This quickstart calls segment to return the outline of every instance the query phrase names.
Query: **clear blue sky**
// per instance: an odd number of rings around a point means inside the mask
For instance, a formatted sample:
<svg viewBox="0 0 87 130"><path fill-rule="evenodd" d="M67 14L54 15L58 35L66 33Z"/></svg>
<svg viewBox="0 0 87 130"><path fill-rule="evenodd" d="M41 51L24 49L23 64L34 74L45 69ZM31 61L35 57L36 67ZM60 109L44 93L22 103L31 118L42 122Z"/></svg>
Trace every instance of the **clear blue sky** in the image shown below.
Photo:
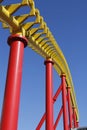
<svg viewBox="0 0 87 130"><path fill-rule="evenodd" d="M87 126L87 73L87 42L87 0L68 0L64 1L60 0L35 0L35 4L36 6L40 11L40 12L54 36L65 56L69 66L71 73L74 85L76 96L79 111L80 121L80 126ZM25 50L24 56L23 71L22 83L21 96L20 108L19 117L19 121L18 130L35 130L36 127L40 119L45 111L45 72L44 59L40 56L27 47ZM7 44L7 39L9 35L9 31L5 30L3 30L0 22L0 112L2 104L3 100L4 90L5 85L7 68L9 53L9 47ZM54 84L54 93L58 87L60 83L60 79L57 75L55 71L54 72L54 76L53 80ZM58 112L61 105L61 94L57 102L54 107L55 115L54 120L56 117ZM57 130L63 130L62 121L62 117L61 120L57 128ZM3 4L11 2L13 1L8 1L4 0ZM20 1L22 0L15 0L15 3ZM40 130L44 130L44 127Z"/></svg>

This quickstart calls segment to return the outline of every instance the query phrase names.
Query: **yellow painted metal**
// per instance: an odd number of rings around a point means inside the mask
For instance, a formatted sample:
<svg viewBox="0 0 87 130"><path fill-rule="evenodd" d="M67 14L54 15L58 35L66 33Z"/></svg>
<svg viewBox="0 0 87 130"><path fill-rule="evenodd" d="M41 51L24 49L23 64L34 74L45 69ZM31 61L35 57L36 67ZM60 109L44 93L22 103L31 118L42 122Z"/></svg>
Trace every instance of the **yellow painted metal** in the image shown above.
<svg viewBox="0 0 87 130"><path fill-rule="evenodd" d="M22 2L20 3L13 4L4 6L0 4L0 22L2 22L2 27L5 29L9 29L12 34L16 33L20 33L24 36L27 37L28 41L28 46L32 48L32 49L43 57L46 58L52 58L52 59L54 63L54 67L60 77L62 73L64 73L66 74L66 78L67 86L71 86L71 95L72 107L73 105L76 109L77 121L79 120L79 114L76 99L73 82L72 83L72 79L68 65L62 51L61 50L56 41L54 37L47 26L47 24L45 23L43 18L40 14L39 10L35 8L35 5L33 0L22 0ZM15 17L14 13L17 12L20 8L24 7L25 6L29 7L30 11L31 12L27 12L27 14L16 15ZM29 19L34 17L35 19L30 22L28 22ZM0 2L1 4L2 0ZM26 21L27 19L27 23Z"/></svg>

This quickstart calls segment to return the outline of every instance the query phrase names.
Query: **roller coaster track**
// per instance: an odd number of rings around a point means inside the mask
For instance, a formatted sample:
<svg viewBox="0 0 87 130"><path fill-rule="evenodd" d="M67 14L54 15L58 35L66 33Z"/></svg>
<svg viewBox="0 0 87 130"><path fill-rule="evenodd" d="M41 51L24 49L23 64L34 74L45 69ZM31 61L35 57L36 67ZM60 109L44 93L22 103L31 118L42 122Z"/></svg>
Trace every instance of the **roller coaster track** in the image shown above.
<svg viewBox="0 0 87 130"><path fill-rule="evenodd" d="M43 18L40 14L39 10L36 8L33 0L22 0L22 2L20 3L13 4L7 5L3 5L3 0L0 0L0 22L2 23L2 27L5 29L9 29L11 34L19 33L20 34L24 36L28 39L28 46L34 50L34 51L40 55L45 58L52 58L52 59L54 63L54 67L60 77L62 73L66 74L66 78L67 86L71 87L71 96L72 106L76 108L76 112L77 120L79 120L78 107L76 102L76 98L75 94L74 87L72 80L72 79L68 65L64 56L63 53L58 45L58 44L55 39ZM20 15L15 15L15 14L20 8L24 8L22 7L29 7L30 11L26 14ZM34 18L34 20L32 20L32 22L27 21L32 18Z"/></svg>

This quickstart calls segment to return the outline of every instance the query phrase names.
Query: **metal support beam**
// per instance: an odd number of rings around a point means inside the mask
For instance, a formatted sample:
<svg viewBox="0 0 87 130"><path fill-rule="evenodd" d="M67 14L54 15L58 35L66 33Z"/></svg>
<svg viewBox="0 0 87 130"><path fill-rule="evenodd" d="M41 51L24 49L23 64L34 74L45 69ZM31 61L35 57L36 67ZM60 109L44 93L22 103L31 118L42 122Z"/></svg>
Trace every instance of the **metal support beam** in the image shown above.
<svg viewBox="0 0 87 130"><path fill-rule="evenodd" d="M51 59L49 58L45 61L46 69L46 130L53 130L53 88L52 75L52 69L53 63Z"/></svg>
<svg viewBox="0 0 87 130"><path fill-rule="evenodd" d="M40 130L46 118L46 114L45 112L41 119L36 129L36 130Z"/></svg>
<svg viewBox="0 0 87 130"><path fill-rule="evenodd" d="M46 114L45 112L41 119L37 127L36 126L36 130L40 130L40 129L42 126L46 118ZM62 89L62 85L60 85L55 94L53 98L53 104L54 104L58 97Z"/></svg>
<svg viewBox="0 0 87 130"><path fill-rule="evenodd" d="M16 34L17 35L13 35L8 38L8 43L10 46L10 51L8 67L6 83L4 98L2 113L1 124L1 128L0 130L17 130L18 118L19 107L20 97L21 84L22 74L22 67L24 51L24 48L27 44L27 39L24 37L20 35Z"/></svg>
<svg viewBox="0 0 87 130"><path fill-rule="evenodd" d="M77 128L76 117L76 109L77 108L73 107L73 114L74 124L74 128Z"/></svg>
<svg viewBox="0 0 87 130"><path fill-rule="evenodd" d="M72 108L71 103L70 90L72 88L68 87L67 88L67 95L68 103L68 107L69 119L69 127L71 130L72 126Z"/></svg>
<svg viewBox="0 0 87 130"><path fill-rule="evenodd" d="M77 120L76 125L78 129L79 126L79 122Z"/></svg>
<svg viewBox="0 0 87 130"><path fill-rule="evenodd" d="M59 122L61 116L63 112L63 106L62 106L58 115L56 121L54 125L54 130L56 130L56 128Z"/></svg>
<svg viewBox="0 0 87 130"><path fill-rule="evenodd" d="M65 74L62 74L61 77L62 91L62 96L63 110L63 118L64 130L68 130L68 116L67 110L67 106L66 102L67 104L66 93L66 78Z"/></svg>
<svg viewBox="0 0 87 130"><path fill-rule="evenodd" d="M54 103L57 99L62 89L62 85L60 85L55 94L53 98Z"/></svg>

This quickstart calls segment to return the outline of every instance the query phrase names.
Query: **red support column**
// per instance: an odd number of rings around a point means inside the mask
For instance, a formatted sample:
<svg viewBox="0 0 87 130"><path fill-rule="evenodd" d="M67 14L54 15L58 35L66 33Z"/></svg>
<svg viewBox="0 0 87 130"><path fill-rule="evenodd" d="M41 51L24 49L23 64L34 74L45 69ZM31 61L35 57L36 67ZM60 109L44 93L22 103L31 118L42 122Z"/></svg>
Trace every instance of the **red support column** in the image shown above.
<svg viewBox="0 0 87 130"><path fill-rule="evenodd" d="M74 124L74 128L77 128L76 117L76 110L74 106L73 108L73 112Z"/></svg>
<svg viewBox="0 0 87 130"><path fill-rule="evenodd" d="M27 39L24 37L20 35L16 34L17 35L13 35L8 38L8 43L10 46L10 51L8 67L7 77L6 82L6 86L5 90L3 106L2 113L1 124L1 128L0 130L17 130L18 116L19 107L20 95L21 84L22 74L22 66L23 60L24 48L27 44Z"/></svg>
<svg viewBox="0 0 87 130"><path fill-rule="evenodd" d="M46 114L45 112L41 119L37 127L36 126L36 130L40 130L40 129L42 126L46 118ZM62 89L62 85L60 85L53 98L53 104L54 104L58 97Z"/></svg>
<svg viewBox="0 0 87 130"><path fill-rule="evenodd" d="M67 87L67 91L68 101L68 106L69 118L69 126L71 130L72 127L72 108L71 104L70 91L70 87Z"/></svg>
<svg viewBox="0 0 87 130"><path fill-rule="evenodd" d="M67 110L67 106L66 102L67 104L66 93L66 78L65 74L62 74L61 76L62 90L62 96L63 110L63 118L64 130L68 130L68 116Z"/></svg>
<svg viewBox="0 0 87 130"><path fill-rule="evenodd" d="M79 122L77 120L76 125L78 129L79 126Z"/></svg>
<svg viewBox="0 0 87 130"><path fill-rule="evenodd" d="M53 88L52 75L52 67L53 63L51 59L50 58L45 61L46 69L46 130L53 130Z"/></svg>

